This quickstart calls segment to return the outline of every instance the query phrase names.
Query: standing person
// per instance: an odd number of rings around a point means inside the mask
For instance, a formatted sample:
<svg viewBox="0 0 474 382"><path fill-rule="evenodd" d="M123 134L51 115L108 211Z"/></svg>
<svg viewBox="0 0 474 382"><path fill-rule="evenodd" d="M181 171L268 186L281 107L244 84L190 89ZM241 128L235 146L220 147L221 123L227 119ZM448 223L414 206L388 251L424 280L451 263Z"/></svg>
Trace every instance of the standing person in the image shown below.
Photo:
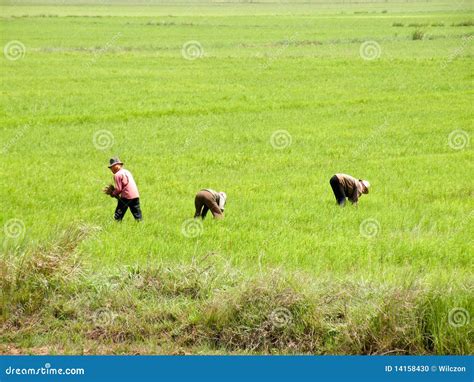
<svg viewBox="0 0 474 382"><path fill-rule="evenodd" d="M109 168L114 175L114 180L115 188L112 184L102 190L104 193L117 199L118 203L115 212L114 219L121 222L128 208L129 208L136 221L142 221L142 214L140 206L139 194L137 186L131 173L123 167L123 164L118 157L112 157L109 162Z"/></svg>
<svg viewBox="0 0 474 382"><path fill-rule="evenodd" d="M202 217L203 220L206 216L208 211L210 210L214 218L218 219L222 219L227 197L226 192L217 192L211 189L203 189L197 193L195 197L195 206L196 210L195 213L194 218Z"/></svg>
<svg viewBox="0 0 474 382"><path fill-rule="evenodd" d="M368 194L369 192L370 183L366 180L358 179L346 174L335 174L330 180L330 184L331 186L338 204L339 206L344 206L346 201L346 196L353 204L357 205L359 199L362 194Z"/></svg>

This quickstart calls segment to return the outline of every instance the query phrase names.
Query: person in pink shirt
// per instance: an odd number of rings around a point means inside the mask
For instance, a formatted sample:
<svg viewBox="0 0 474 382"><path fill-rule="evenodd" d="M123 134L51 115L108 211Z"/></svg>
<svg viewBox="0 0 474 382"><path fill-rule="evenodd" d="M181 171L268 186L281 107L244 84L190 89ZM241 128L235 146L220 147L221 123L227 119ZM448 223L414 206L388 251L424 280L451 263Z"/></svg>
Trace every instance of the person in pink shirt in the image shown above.
<svg viewBox="0 0 474 382"><path fill-rule="evenodd" d="M115 211L114 218L117 221L121 221L129 208L136 221L142 221L142 214L140 206L139 194L137 186L131 173L123 167L123 164L118 157L112 157L109 162L109 168L114 175L114 182L115 186L110 185L103 190L104 193L117 199L118 203Z"/></svg>

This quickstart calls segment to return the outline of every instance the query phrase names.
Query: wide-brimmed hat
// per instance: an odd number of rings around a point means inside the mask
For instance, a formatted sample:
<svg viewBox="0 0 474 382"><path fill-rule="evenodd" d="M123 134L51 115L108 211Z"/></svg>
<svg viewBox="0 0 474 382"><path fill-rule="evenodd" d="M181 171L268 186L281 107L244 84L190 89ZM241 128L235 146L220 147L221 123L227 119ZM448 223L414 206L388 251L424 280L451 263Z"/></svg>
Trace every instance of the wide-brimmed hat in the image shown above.
<svg viewBox="0 0 474 382"><path fill-rule="evenodd" d="M123 165L123 161L122 163L118 157L113 157L109 160L109 164L108 168L110 168L115 165L118 164Z"/></svg>

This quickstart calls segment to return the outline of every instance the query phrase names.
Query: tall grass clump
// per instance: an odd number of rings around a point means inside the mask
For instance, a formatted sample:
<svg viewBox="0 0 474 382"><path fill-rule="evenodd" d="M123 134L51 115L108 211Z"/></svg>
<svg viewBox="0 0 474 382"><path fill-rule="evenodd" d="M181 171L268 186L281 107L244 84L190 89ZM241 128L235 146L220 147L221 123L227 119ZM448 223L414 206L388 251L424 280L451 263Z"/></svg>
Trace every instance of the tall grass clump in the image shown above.
<svg viewBox="0 0 474 382"><path fill-rule="evenodd" d="M455 340L447 334L453 331L448 322L448 307L454 304L444 301L445 305L440 306L438 301L439 295L432 295L421 287L406 289L385 285L352 283L338 284L331 282L313 282L313 288L300 288L295 281L281 276L269 275L246 283L236 289L216 295L203 309L198 331L214 348L232 352L331 354L448 354L452 351L456 354L465 354L470 351L469 325L458 331ZM463 303L472 310L472 300Z"/></svg>
<svg viewBox="0 0 474 382"><path fill-rule="evenodd" d="M16 335L25 335L29 338L40 333L46 333L50 328L64 320L74 320L79 309L75 306L74 297L86 293L80 281L84 274L81 268L77 249L80 243L96 229L88 226L80 225L65 229L47 243L34 247L27 244L20 246L5 246L0 257L0 266L1 270L0 279L1 294L0 317L0 337L4 343L12 342Z"/></svg>
<svg viewBox="0 0 474 382"><path fill-rule="evenodd" d="M418 30L413 31L411 35L412 40L422 40L424 38L425 34L425 32L417 29Z"/></svg>
<svg viewBox="0 0 474 382"><path fill-rule="evenodd" d="M0 282L2 293L1 317L7 316L12 309L20 310L24 314L35 313L44 306L44 302L56 292L68 291L82 273L76 251L78 244L91 233L90 227L81 225L63 230L55 239L50 242L33 249L21 247L4 248L1 258L2 270Z"/></svg>

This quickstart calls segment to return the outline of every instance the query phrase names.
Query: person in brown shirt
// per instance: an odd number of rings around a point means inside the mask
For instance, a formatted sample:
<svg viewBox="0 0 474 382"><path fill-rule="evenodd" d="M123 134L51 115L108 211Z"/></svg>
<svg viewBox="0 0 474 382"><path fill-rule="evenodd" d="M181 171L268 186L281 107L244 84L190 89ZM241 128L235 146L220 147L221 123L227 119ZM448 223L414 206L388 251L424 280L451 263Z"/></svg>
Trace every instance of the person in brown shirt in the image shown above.
<svg viewBox="0 0 474 382"><path fill-rule="evenodd" d="M366 180L358 179L346 174L335 174L330 180L330 184L331 186L338 204L339 206L344 206L347 198L354 204L357 205L359 199L362 194L368 194L369 192L370 183Z"/></svg>
<svg viewBox="0 0 474 382"><path fill-rule="evenodd" d="M202 189L196 194L195 199L195 207L196 209L194 217L195 218L201 217L203 220L206 216L208 211L210 210L214 218L220 219L224 217L223 214L227 198L226 192L217 192L211 189Z"/></svg>

